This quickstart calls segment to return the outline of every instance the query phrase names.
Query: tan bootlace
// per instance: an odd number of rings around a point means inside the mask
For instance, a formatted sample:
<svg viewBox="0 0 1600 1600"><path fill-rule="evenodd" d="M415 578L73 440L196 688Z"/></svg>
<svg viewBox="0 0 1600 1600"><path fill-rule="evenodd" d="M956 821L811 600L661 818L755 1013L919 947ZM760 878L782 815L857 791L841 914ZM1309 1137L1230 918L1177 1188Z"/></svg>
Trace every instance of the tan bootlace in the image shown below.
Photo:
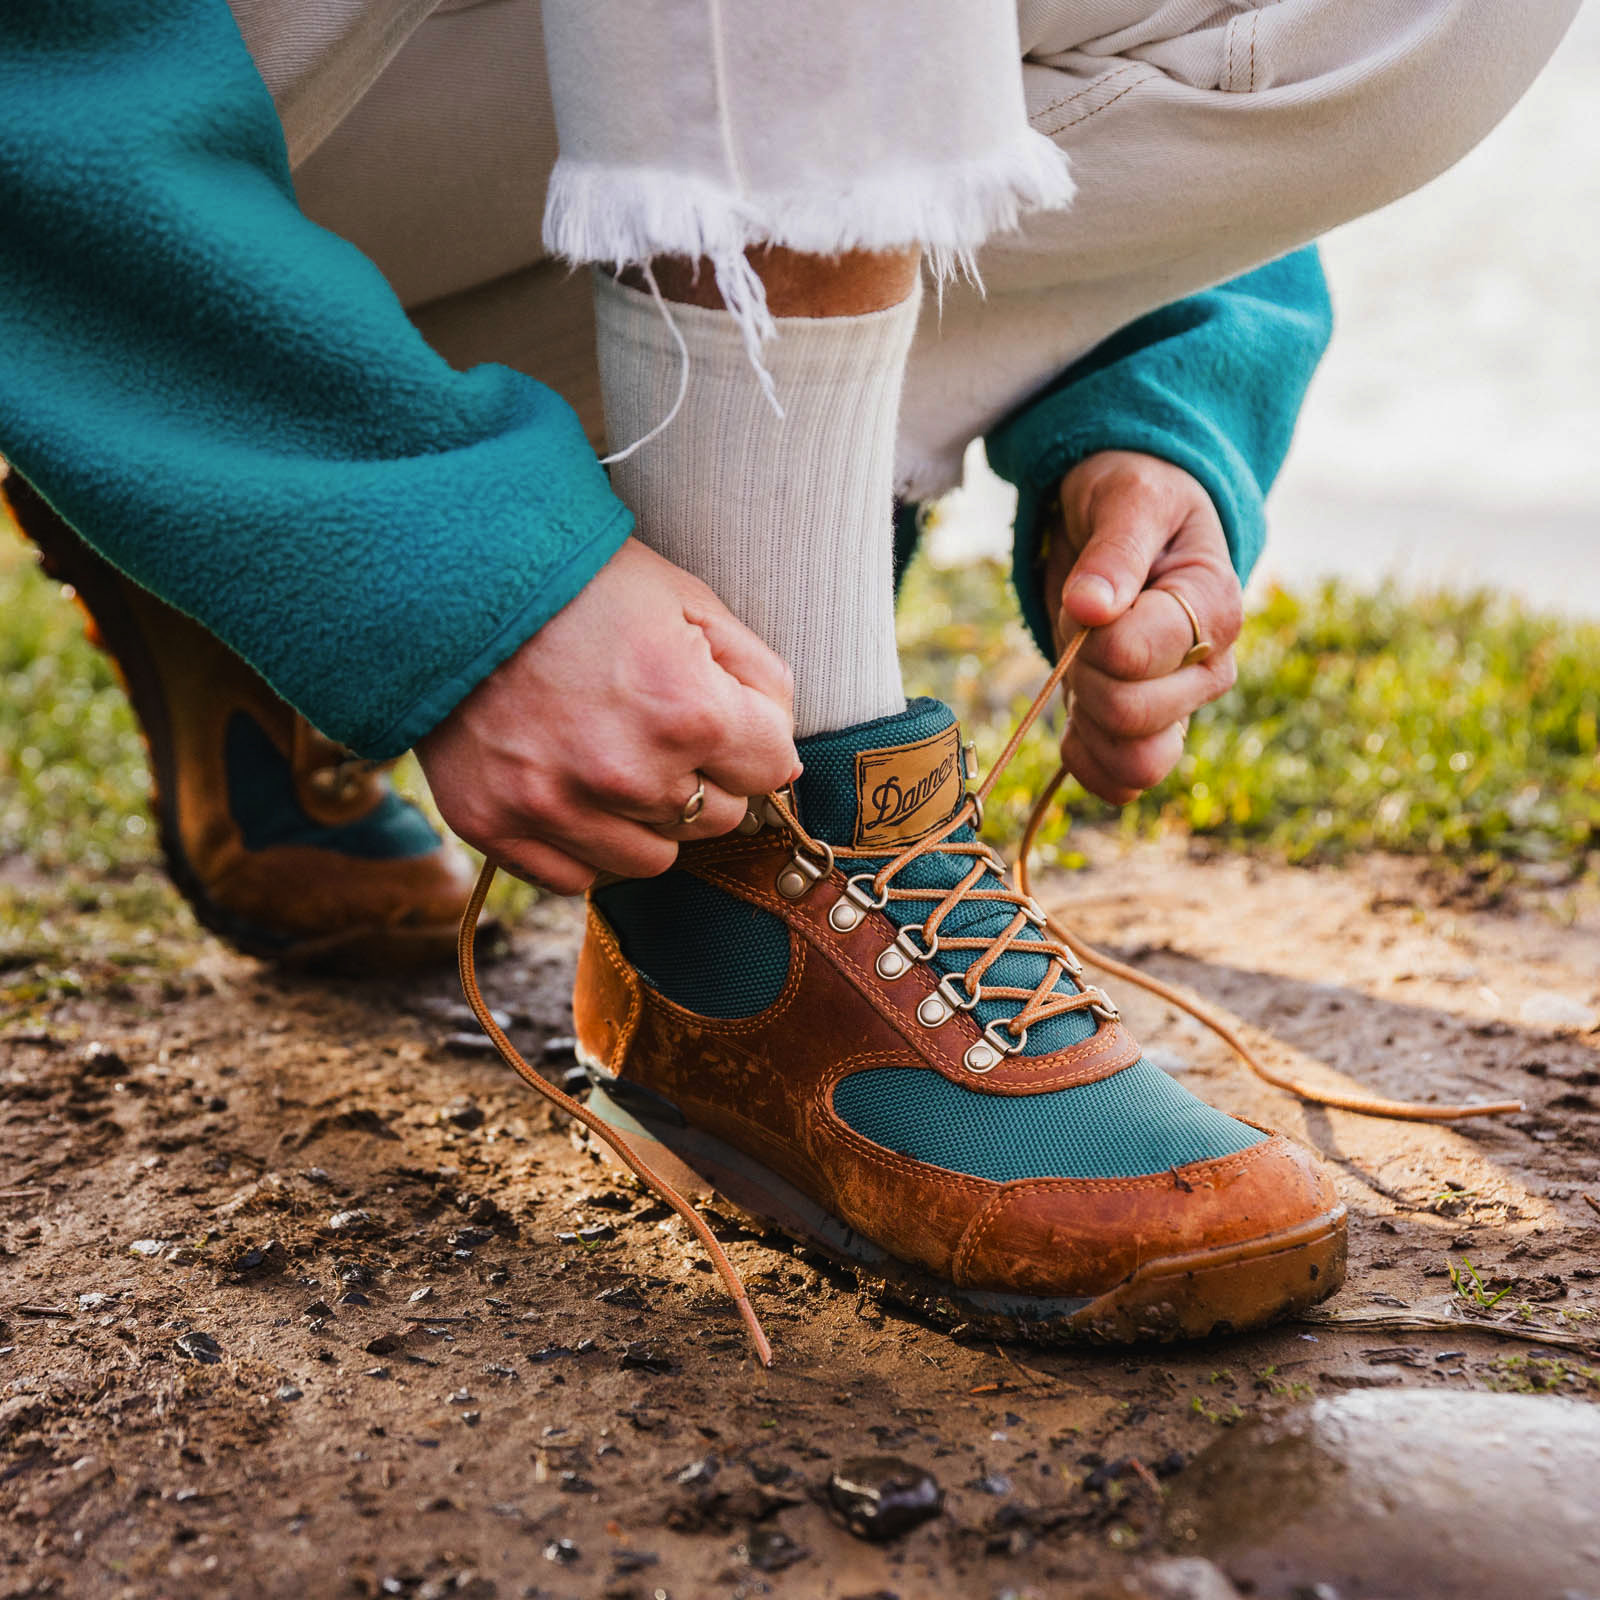
<svg viewBox="0 0 1600 1600"><path fill-rule="evenodd" d="M930 960L938 949L981 952L955 985L946 977L939 990L949 1004L966 1009L986 999L1022 1002L1014 1016L986 1029L983 1037L1003 1056L1023 1049L1028 1027L1081 1008L1112 1018L1117 1009L1098 988L1081 986L1075 994L1055 989L1063 973L1078 979L1083 961L1148 991L1182 1009L1220 1037L1261 1080L1313 1104L1395 1120L1446 1121L1521 1111L1522 1101L1459 1105L1433 1105L1333 1093L1310 1087L1266 1067L1245 1043L1231 1020L1207 1004L1102 953L1039 908L1030 891L1027 863L1040 828L1069 772L1060 765L1034 805L1025 829L1014 872L1016 888L977 888L987 872L1006 878L1005 864L979 840L957 841L949 837L966 824L981 829L984 802L1070 669L1091 630L1079 630L1071 638L986 777L941 829L908 847L869 876L871 895L859 890L863 903L880 907L892 901L920 900L934 903L923 923L902 928L896 943L909 960ZM499 1027L481 993L475 970L474 934L496 867L486 860L463 915L457 946L463 992L479 1023L506 1063L532 1088L595 1136L693 1230L735 1305L763 1366L771 1366L771 1348L739 1275L698 1211L632 1147L628 1139L533 1069ZM791 835L812 879L821 877L837 861L879 857L869 850L834 847L813 838L803 827L787 797L771 793L764 803ZM935 853L970 857L973 867L950 890L895 887L894 878L917 858ZM997 902L1015 908L1005 930L988 937L940 936L942 923L957 906L971 900ZM1047 957L1047 972L1033 990L983 983L984 975L1010 950ZM1024 941L1020 935L1030 925L1051 937Z"/></svg>

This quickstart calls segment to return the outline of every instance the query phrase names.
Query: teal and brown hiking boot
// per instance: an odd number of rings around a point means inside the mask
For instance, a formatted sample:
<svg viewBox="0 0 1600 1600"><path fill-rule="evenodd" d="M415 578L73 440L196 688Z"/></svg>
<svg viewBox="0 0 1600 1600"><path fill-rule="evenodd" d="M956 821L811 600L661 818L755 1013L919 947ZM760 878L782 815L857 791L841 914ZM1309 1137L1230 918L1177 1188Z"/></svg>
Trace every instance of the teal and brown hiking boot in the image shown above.
<svg viewBox="0 0 1600 1600"><path fill-rule="evenodd" d="M959 730L945 705L922 699L902 714L800 742L804 771L793 793L757 803L736 835L686 846L672 872L594 891L573 1001L580 1055L595 1084L586 1111L622 1134L645 1162L680 1163L736 1206L825 1252L870 1283L951 1323L1042 1338L1175 1339L1254 1327L1322 1300L1341 1285L1345 1266L1345 1211L1321 1162L1293 1141L1208 1107L1143 1057L1115 1010L974 831L979 807L967 789Z"/></svg>
<svg viewBox="0 0 1600 1600"><path fill-rule="evenodd" d="M420 811L395 792L384 769L356 759L319 734L211 634L122 576L83 542L28 485L12 473L2 491L22 532L38 547L44 571L73 589L88 618L90 636L112 656L148 743L153 781L151 802L172 879L204 925L246 952L294 966L347 973L380 973L446 962L454 956L458 922L471 890L471 871L458 845L440 838Z"/></svg>

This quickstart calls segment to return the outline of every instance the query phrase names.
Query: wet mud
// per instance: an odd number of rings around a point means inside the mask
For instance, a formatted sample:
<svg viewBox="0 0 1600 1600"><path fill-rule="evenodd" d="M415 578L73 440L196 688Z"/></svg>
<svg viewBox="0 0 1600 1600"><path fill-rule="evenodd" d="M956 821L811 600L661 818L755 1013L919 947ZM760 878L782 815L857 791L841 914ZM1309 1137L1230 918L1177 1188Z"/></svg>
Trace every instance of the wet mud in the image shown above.
<svg viewBox="0 0 1600 1600"><path fill-rule="evenodd" d="M1238 1593L1361 1596L1362 1571L1283 1566L1273 1528L1309 1555L1385 1496L1395 1530L1450 1511L1376 1487L1372 1428L1346 1445L1348 1505L1300 1458L1291 1416L1355 1417L1381 1399L1438 1485L1526 1483L1528 1517L1567 1514L1528 1423L1471 1409L1485 1396L1559 1396L1590 1422L1600 1393L1600 1038L1588 1030L1600 992L1600 914L1587 902L1530 892L1519 905L1481 909L1411 865L1377 860L1315 873L1100 840L1089 869L1046 885L1087 936L1237 1012L1276 1065L1335 1086L1442 1099L1523 1095L1523 1115L1454 1127L1386 1123L1302 1105L1254 1081L1188 1019L1128 992L1118 998L1157 1062L1211 1100L1302 1136L1331 1159L1353 1217L1349 1287L1306 1321L1195 1347L1018 1349L922 1326L786 1242L716 1219L774 1340L776 1366L763 1372L685 1229L551 1118L477 1040L448 976L419 985L333 985L282 976L198 937L188 973L160 979L89 961L49 1011L0 1035L0 1595L465 1597L938 1596L1227 1600ZM484 982L518 1044L558 1082L572 1071L566 996L579 922L572 906L535 907ZM1457 1593L1421 1554L1396 1595ZM1264 1522L1244 1514L1271 1492L1284 1510ZM1521 1595L1561 1594L1533 1567Z"/></svg>

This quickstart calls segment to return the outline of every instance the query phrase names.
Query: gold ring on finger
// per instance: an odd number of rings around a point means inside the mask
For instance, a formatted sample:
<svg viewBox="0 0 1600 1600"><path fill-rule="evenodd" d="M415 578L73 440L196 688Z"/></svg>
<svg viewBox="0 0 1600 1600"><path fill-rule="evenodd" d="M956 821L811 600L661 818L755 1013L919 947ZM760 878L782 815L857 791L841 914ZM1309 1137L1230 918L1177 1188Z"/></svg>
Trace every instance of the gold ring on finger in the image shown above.
<svg viewBox="0 0 1600 1600"><path fill-rule="evenodd" d="M706 798L706 787L704 778L697 773L698 783L694 791L681 808L678 820L679 825L687 826L697 819L704 809Z"/></svg>
<svg viewBox="0 0 1600 1600"><path fill-rule="evenodd" d="M1180 664L1184 667L1202 663L1209 658L1213 650L1213 643L1202 636L1199 620L1190 603L1173 587L1156 586L1180 606L1190 624L1192 643L1185 653Z"/></svg>

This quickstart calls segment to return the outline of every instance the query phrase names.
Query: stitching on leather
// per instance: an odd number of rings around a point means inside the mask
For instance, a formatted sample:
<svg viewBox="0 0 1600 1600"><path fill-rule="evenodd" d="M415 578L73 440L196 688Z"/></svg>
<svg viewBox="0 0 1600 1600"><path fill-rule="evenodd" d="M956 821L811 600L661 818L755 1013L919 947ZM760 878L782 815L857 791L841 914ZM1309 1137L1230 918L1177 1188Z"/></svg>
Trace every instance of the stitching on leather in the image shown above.
<svg viewBox="0 0 1600 1600"><path fill-rule="evenodd" d="M969 1225L959 1247L952 1268L954 1281L960 1285L983 1241L1007 1213L1012 1196L1142 1191L1164 1192L1172 1188L1173 1173L1204 1169L1207 1177L1222 1177L1244 1169L1260 1158L1279 1139L1273 1138L1232 1155L1136 1178L1108 1179L1023 1179L1007 1182Z"/></svg>
<svg viewBox="0 0 1600 1600"><path fill-rule="evenodd" d="M1065 1051L1038 1058L1026 1066L1012 1058L1007 1077L1027 1076L1024 1082L995 1084L982 1091L999 1096L1016 1096L1078 1086L1114 1075L1139 1058L1139 1045L1118 1025L1112 1024L1113 1037L1120 1037L1124 1043L1108 1047L1105 1036L1099 1032ZM881 1011L899 1016L899 1002L871 975L871 969L804 920L788 921L794 907L776 894L718 872L708 865L692 868L701 878L779 916L790 926L800 945L811 943L853 977L868 999L876 1002ZM887 1014L884 1023L905 1037L908 1047L931 1069L966 1087L974 1087L964 1078L953 1077L916 1036L902 1030ZM1108 1052L1108 1066L1090 1078L1073 1072L1073 1066L1103 1051Z"/></svg>
<svg viewBox="0 0 1600 1600"><path fill-rule="evenodd" d="M769 1006L747 1018L715 1018L683 1006L658 990L651 988L650 993L672 1015L701 1027L710 1022L721 1032L742 1033L755 1031L776 1021L793 1002L797 994L805 965L805 941L796 936L796 931L785 919L781 919L789 938L790 952L789 969L780 993ZM738 880L720 881L710 873L691 867L691 873L719 887L732 887Z"/></svg>
<svg viewBox="0 0 1600 1600"><path fill-rule="evenodd" d="M805 943L795 938L792 929L785 929L790 935L790 958L789 971L779 995L768 1008L747 1018L718 1018L695 1012L679 1004L657 990L651 989L650 993L672 1016L702 1030L733 1034L757 1032L778 1020L796 997L805 964Z"/></svg>
<svg viewBox="0 0 1600 1600"><path fill-rule="evenodd" d="M628 998L627 1014L607 1064L608 1070L615 1070L633 1041L642 1012L642 985L626 963L615 935L601 914L591 903L588 908L590 928L595 935L601 952L621 979Z"/></svg>
<svg viewBox="0 0 1600 1600"><path fill-rule="evenodd" d="M841 948L835 946L831 949L825 944L819 930L800 920L789 923L785 913L792 910L792 906L773 893L703 869L702 876L759 906L783 917L801 944L815 943L821 952L832 957L839 967L849 972L865 991L865 997L875 1001L883 1012L889 1013L897 1011L894 999L865 967ZM925 1056L915 1039L907 1037L907 1048L920 1057ZM888 1015L884 1024L901 1032Z"/></svg>
<svg viewBox="0 0 1600 1600"><path fill-rule="evenodd" d="M958 1285L964 1285L969 1273L971 1263L982 1241L996 1224L1006 1208L1010 1188L1003 1185L999 1191L972 1220L965 1231L952 1264L952 1279Z"/></svg>
<svg viewBox="0 0 1600 1600"><path fill-rule="evenodd" d="M1145 1191L1163 1192L1173 1187L1174 1174L1196 1173L1196 1180L1190 1187L1201 1185L1214 1178L1221 1178L1243 1170L1262 1158L1280 1139L1272 1137L1232 1154L1132 1178L1042 1178L1013 1180L1005 1187L1020 1191L1045 1193Z"/></svg>
<svg viewBox="0 0 1600 1600"><path fill-rule="evenodd" d="M832 1091L842 1079L863 1068L899 1062L904 1058L896 1051L862 1052L837 1064L819 1081L810 1098L809 1110L860 1158L870 1165L957 1191L975 1190L980 1192L998 1187L992 1181L915 1161L873 1143L844 1122L832 1105Z"/></svg>

